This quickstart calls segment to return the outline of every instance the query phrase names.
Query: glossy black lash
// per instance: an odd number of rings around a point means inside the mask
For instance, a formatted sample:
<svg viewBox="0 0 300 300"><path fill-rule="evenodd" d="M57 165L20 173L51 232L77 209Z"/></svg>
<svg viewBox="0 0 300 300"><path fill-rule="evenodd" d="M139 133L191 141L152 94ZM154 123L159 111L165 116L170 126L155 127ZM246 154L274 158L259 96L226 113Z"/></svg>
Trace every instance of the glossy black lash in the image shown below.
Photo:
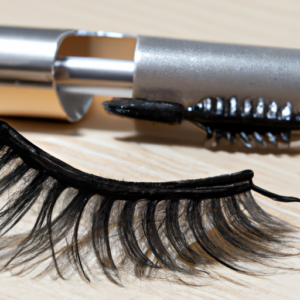
<svg viewBox="0 0 300 300"><path fill-rule="evenodd" d="M291 202L300 202L297 198L279 196L258 187L252 183L253 172L248 170L233 174L203 179L155 183L149 182L126 182L109 179L82 172L59 160L32 144L7 124L0 121L0 195L7 198L0 211L0 266L2 271L8 270L15 274L23 274L36 269L40 275L47 273L56 274L62 278L67 278L75 271L84 279L89 281L96 277L100 270L114 283L122 285L122 274L131 274L140 278L154 278L166 273L177 280L186 275L195 278L214 275L211 264L215 263L239 272L250 274L261 274L261 266L272 266L273 259L295 255L288 249L288 241L294 230L287 224L263 211L254 200L251 189L276 201ZM16 229L33 211L35 223L31 228Z"/></svg>

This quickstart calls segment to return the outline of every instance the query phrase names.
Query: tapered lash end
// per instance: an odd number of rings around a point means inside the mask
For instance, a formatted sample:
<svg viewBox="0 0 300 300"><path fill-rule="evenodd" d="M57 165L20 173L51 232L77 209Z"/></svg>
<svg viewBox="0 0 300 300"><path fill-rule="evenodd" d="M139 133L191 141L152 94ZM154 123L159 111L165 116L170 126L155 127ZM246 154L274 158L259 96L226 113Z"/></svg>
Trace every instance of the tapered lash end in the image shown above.
<svg viewBox="0 0 300 300"><path fill-rule="evenodd" d="M157 122L167 123L172 124L181 123L183 114L184 108L181 104L171 102L155 101L149 101L137 99L127 100L121 99L116 100L103 102L103 106L106 111L110 113L126 117Z"/></svg>

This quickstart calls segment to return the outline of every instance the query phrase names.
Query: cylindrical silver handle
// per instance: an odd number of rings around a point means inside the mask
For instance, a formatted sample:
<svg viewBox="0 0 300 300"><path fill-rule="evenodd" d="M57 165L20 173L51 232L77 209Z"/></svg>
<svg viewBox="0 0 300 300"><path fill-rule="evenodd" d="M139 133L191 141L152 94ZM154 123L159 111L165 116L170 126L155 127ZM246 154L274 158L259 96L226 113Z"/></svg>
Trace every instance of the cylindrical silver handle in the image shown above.
<svg viewBox="0 0 300 300"><path fill-rule="evenodd" d="M80 120L86 112L94 95L135 98L179 102L187 106L193 105L203 98L212 96L224 98L236 97L238 101L246 99L263 98L267 106L275 99L279 108L291 102L294 111L298 112L300 100L300 50L237 45L231 45L159 38L100 32L0 27L0 96L7 104L16 87L20 89L23 99L25 94L36 101L45 101L46 97L41 97L41 89L45 90L49 99L55 97L64 111L68 120L74 122ZM10 115L10 111L16 111L9 108L4 114ZM31 115L29 108L25 115ZM2 104L0 112L5 110ZM55 114L47 114L49 118ZM37 93L30 93L35 89ZM98 45L95 40L101 41ZM18 115L23 115L21 111Z"/></svg>

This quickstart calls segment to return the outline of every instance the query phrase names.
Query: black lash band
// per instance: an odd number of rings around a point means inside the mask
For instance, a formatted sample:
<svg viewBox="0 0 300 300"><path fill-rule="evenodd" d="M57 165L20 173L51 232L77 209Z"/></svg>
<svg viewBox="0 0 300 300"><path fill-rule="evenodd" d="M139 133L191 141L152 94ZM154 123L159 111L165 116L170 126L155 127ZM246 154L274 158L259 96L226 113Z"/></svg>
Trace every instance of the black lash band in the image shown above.
<svg viewBox="0 0 300 300"><path fill-rule="evenodd" d="M97 275L94 267L98 265L109 280L120 285L122 272L131 273L140 278L155 277L169 269L175 280L185 275L214 275L208 265L216 262L233 270L246 273L261 274L261 265L271 267L274 258L292 256L288 241L294 230L285 223L267 214L256 203L251 194L253 190L277 201L290 202L300 201L296 198L280 196L259 188L252 183L253 172L249 170L227 175L202 179L156 183L126 182L109 179L82 172L51 156L28 141L6 123L0 122L0 195L7 196L8 200L0 209L0 265L2 270L9 270L16 274L20 274L37 269L39 274L55 271L61 278L67 278L75 269L86 281ZM17 226L38 205L38 210L33 227L8 236L9 231Z"/></svg>

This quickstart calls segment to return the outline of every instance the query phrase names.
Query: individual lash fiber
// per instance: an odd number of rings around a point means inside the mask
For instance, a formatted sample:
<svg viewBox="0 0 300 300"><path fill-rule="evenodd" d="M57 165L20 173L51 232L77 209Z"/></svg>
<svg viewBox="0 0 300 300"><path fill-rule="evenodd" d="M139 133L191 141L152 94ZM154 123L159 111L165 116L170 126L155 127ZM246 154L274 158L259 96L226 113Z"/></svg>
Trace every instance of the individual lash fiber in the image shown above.
<svg viewBox="0 0 300 300"><path fill-rule="evenodd" d="M69 278L74 270L85 280L89 281L99 276L99 270L112 282L121 285L125 274L132 274L141 279L159 278L166 274L165 278L171 278L179 282L186 276L196 278L196 284L201 284L200 277L215 277L213 264L219 264L238 272L256 275L267 274L262 266L273 269L276 258L287 258L298 254L297 250L291 251L290 245L291 237L296 231L284 222L264 212L255 201L251 193L254 190L277 201L290 202L299 202L297 198L279 196L259 188L252 183L253 172L249 170L233 174L203 179L157 183L125 182L100 177L82 172L53 157L29 142L2 120L0 126L0 196L8 198L0 210L0 265L2 271L9 271L16 275L24 274L35 271L39 275L56 273L60 278ZM24 222L29 215L31 222Z"/></svg>

